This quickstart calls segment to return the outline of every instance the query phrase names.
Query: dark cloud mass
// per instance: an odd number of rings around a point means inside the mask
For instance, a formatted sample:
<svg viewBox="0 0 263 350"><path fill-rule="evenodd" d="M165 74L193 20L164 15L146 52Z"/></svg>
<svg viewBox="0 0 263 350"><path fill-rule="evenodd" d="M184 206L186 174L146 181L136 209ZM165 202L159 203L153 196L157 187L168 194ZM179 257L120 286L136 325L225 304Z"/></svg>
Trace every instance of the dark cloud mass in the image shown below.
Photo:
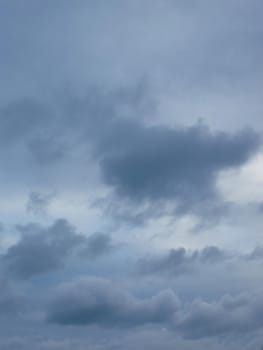
<svg viewBox="0 0 263 350"><path fill-rule="evenodd" d="M80 250L82 256L92 259L103 255L110 252L114 246L110 237L105 234L95 234L91 235L87 238L83 235L77 233L74 228L64 219L57 219L51 226L45 227L34 224L22 225L16 227L21 234L21 239L15 244L10 246L6 253L2 257L2 261L10 273L19 278L26 279L34 276L56 270L64 266L68 257L78 249Z"/></svg>
<svg viewBox="0 0 263 350"><path fill-rule="evenodd" d="M112 283L106 280L100 279L91 279L93 278L80 281L74 284L64 286L59 292L55 300L51 303L49 312L47 318L49 322L57 323L63 325L88 325L97 324L101 326L112 327L131 327L149 324L163 324L171 322L178 307L178 300L172 291L167 290L149 299L139 299L135 298L126 291L117 287Z"/></svg>
<svg viewBox="0 0 263 350"><path fill-rule="evenodd" d="M189 303L182 304L173 291L162 291L155 296L145 299L137 299L123 289L106 280L90 278L73 283L61 286L49 307L47 318L48 322L64 325L97 325L101 327L127 328L150 324L159 324L187 338L192 339L208 338L223 335L232 334L236 335L262 328L262 311L263 305L261 293L242 294L234 296L226 295L216 302L207 302L200 299Z"/></svg>
<svg viewBox="0 0 263 350"><path fill-rule="evenodd" d="M213 133L202 123L189 128L169 129L165 127L145 127L139 124L127 122L116 122L110 131L109 140L102 140L104 149L100 150L100 164L105 181L114 188L119 195L136 201L149 200L176 200L181 210L192 210L196 207L201 207L203 203L213 200L217 195L215 187L216 177L220 171L239 166L246 162L259 146L259 136L251 130L246 130L233 135L223 132Z"/></svg>
<svg viewBox="0 0 263 350"><path fill-rule="evenodd" d="M82 236L76 235L73 228L68 223L66 220L61 219L56 221L54 224L47 228L32 224L29 224L25 226L18 226L18 230L22 233L21 239L16 244L11 246L3 257L4 262L6 263L9 271L20 278L27 278L56 269L62 266L66 257L82 240Z"/></svg>
<svg viewBox="0 0 263 350"><path fill-rule="evenodd" d="M118 197L136 204L146 202L153 204L157 202L168 201L176 203L178 212L194 212L200 214L204 208L207 215L213 208L220 207L220 197L215 186L217 177L221 171L240 167L250 159L257 151L261 142L260 135L251 129L247 129L234 133L212 131L202 122L186 127L170 128L166 126L149 126L139 121L142 111L137 104L141 104L140 99L147 99L147 92L141 91L140 85L133 88L104 93L96 89L89 91L84 98L65 101L45 107L40 103L24 101L1 112L6 120L0 127L2 133L9 136L6 143L13 139L13 147L18 141L26 161L30 161L26 153L32 154L30 166L37 171L36 165L44 166L48 162L55 172L56 165L60 163L75 174L84 171L81 164L72 163L73 159L86 157L88 159L91 151L94 162L100 167L103 182L112 188ZM137 118L124 117L119 106L124 104ZM22 123L21 131L17 129L16 122ZM142 97L134 98L137 89Z"/></svg>

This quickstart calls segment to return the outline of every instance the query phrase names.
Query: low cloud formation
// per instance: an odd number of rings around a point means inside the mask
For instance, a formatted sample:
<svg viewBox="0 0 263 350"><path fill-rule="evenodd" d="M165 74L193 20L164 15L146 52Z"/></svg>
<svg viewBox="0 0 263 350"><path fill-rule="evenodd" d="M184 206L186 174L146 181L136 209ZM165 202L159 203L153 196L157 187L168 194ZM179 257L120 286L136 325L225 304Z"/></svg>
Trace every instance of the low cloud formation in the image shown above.
<svg viewBox="0 0 263 350"><path fill-rule="evenodd" d="M0 127L0 134L6 135L1 142L7 147L12 139L10 149L18 148L18 153L36 172L45 171L43 165L48 164L52 178L56 180L57 165L64 166L77 176L84 171L83 165L91 156L92 160L89 166L99 168L101 173L100 180L112 189L118 200L122 199L138 206L138 203L150 203L151 207L162 202L172 202L178 213L193 212L199 216L205 212L208 217L216 212L223 210L224 206L216 187L217 176L222 171L243 166L257 151L261 143L260 135L249 128L233 133L213 131L203 122L196 123L191 126L171 127L160 125L150 126L141 120L140 100L144 100L147 93L138 86L108 93L94 88L89 90L84 98L63 100L54 105L25 100L10 105L0 111L4 121ZM126 106L137 118L122 115L120 106ZM19 131L17 127L18 120L22 127Z"/></svg>
<svg viewBox="0 0 263 350"><path fill-rule="evenodd" d="M105 327L115 327L119 328L126 327L134 327L149 324L169 324L174 319L178 306L178 300L174 293L169 290L163 291L152 298L144 299L139 299L134 297L124 289L116 287L113 283L103 279L91 278L87 278L72 284L64 285L57 293L57 295L50 305L47 317L48 322L55 323L62 325L97 325Z"/></svg>
<svg viewBox="0 0 263 350"><path fill-rule="evenodd" d="M66 220L60 219L50 226L45 228L38 225L30 224L23 226L18 226L18 229L22 235L20 240L15 244L9 248L3 258L7 266L9 272L20 278L29 278L36 275L57 269L63 265L66 258L72 251L73 249L83 241L83 237L75 233L74 229Z"/></svg>
<svg viewBox="0 0 263 350"><path fill-rule="evenodd" d="M118 287L107 280L95 278L86 278L73 283L65 284L59 288L49 306L47 317L47 322L62 325L73 325L77 326L90 325L113 328L126 328L137 327L149 324L154 325L159 324L188 339L199 339L232 334L236 335L253 330L261 329L263 320L263 304L261 292L242 294L234 296L227 295L214 302L208 302L200 299L192 302L182 304L172 290L165 290L150 298L144 299L137 299L124 289Z"/></svg>
<svg viewBox="0 0 263 350"><path fill-rule="evenodd" d="M188 339L199 339L232 334L236 335L262 328L263 316L263 304L261 293L250 293L233 296L226 295L216 302L209 302L202 300L195 300L190 303L182 304L172 290L165 290L150 298L144 299L138 299L125 290L104 279L92 278L87 278L77 282L63 285L57 290L56 295L50 304L47 315L47 321L54 324L79 326L88 325L96 325L101 327L118 328L126 328L137 327L149 324L154 325L161 325Z"/></svg>
<svg viewBox="0 0 263 350"><path fill-rule="evenodd" d="M69 224L67 220L63 219L58 219L51 226L45 227L34 224L16 226L21 235L20 241L9 247L6 253L2 256L2 260L7 269L7 271L18 278L25 279L41 274L53 271L64 266L67 259L70 255L78 250L81 251L81 254L91 259L110 252L114 247L110 237L105 234L94 234L87 237L76 232L74 227Z"/></svg>
<svg viewBox="0 0 263 350"><path fill-rule="evenodd" d="M228 296L223 297L220 301L212 303L197 300L187 306L186 308L179 317L176 328L187 338L203 338L217 336L224 334L234 334L236 335L252 331L253 330L262 329L263 319L263 306L262 293L260 293L239 295L234 297Z"/></svg>
<svg viewBox="0 0 263 350"><path fill-rule="evenodd" d="M191 127L174 129L160 126L148 127L136 122L116 120L109 124L106 131L98 137L97 151L104 180L108 185L112 186L119 196L136 202L147 201L158 201L171 200L176 202L179 211L199 211L203 208L213 207L213 202L219 198L214 184L220 171L241 166L254 154L260 143L259 136L251 130L245 130L232 135L225 132L211 132L208 127L200 123Z"/></svg>
<svg viewBox="0 0 263 350"><path fill-rule="evenodd" d="M153 257L141 259L138 263L138 269L141 274L161 274L178 275L192 272L201 264L213 264L225 261L229 256L222 250L216 247L211 246L205 248L201 250L196 250L192 252L188 251L184 248L172 249L162 256L158 257Z"/></svg>

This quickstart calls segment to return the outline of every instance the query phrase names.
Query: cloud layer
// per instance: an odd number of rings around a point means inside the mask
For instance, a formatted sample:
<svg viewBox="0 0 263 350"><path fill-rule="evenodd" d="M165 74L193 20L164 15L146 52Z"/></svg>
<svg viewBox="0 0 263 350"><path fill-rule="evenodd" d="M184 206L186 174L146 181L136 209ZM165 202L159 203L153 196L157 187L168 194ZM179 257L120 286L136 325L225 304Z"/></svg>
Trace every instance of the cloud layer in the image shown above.
<svg viewBox="0 0 263 350"><path fill-rule="evenodd" d="M263 344L262 319L262 264L263 260L262 227L263 165L262 142L263 121L262 92L263 71L262 56L262 20L263 4L261 0L197 0L67 1L14 0L1 2L0 21L0 163L0 348L4 350L161 350L216 350L261 349Z"/></svg>
<svg viewBox="0 0 263 350"><path fill-rule="evenodd" d="M96 279L86 279L70 285L63 286L57 294L56 299L51 303L50 310L48 314L48 321L64 325L96 325L110 327L134 327L147 324L169 323L178 307L178 300L172 291L164 291L155 296L150 299L142 300L135 298L126 291L117 287L112 283L106 280Z"/></svg>

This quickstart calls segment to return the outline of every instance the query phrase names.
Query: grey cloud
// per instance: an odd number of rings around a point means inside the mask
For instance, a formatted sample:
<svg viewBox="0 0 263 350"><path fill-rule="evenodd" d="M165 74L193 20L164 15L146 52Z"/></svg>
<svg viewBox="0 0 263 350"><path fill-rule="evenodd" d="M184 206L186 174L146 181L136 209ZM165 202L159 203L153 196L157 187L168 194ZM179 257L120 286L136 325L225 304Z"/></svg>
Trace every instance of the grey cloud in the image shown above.
<svg viewBox="0 0 263 350"><path fill-rule="evenodd" d="M9 284L7 280L1 278L0 283L0 316L5 316L9 314L15 314L20 311L23 307L23 299L21 295L14 290Z"/></svg>
<svg viewBox="0 0 263 350"><path fill-rule="evenodd" d="M245 259L250 260L262 260L263 258L263 246L258 246L249 253L245 255L244 256Z"/></svg>
<svg viewBox="0 0 263 350"><path fill-rule="evenodd" d="M113 189L119 199L128 200L136 206L140 203L152 203L167 201L175 204L178 212L188 212L212 214L224 209L215 185L217 176L221 171L241 166L258 150L261 140L258 134L249 128L234 134L224 132L213 132L202 122L189 127L147 126L141 119L150 107L147 88L143 88L139 85L129 89L117 89L106 93L99 89L89 89L85 97L62 99L56 104L48 103L47 107L28 101L13 106L10 112L1 112L6 116L6 121L0 128L3 135L11 135L7 138L24 143L23 149L29 151L35 161L42 166L46 164L55 172L59 160L67 167L78 176L88 169L83 167L83 162L92 155L95 166L99 165L102 180ZM17 131L16 119L23 124L21 130ZM73 159L80 161L72 164ZM11 122L7 117L12 115ZM56 178L54 172L50 175ZM144 218L142 214L136 217Z"/></svg>
<svg viewBox="0 0 263 350"><path fill-rule="evenodd" d="M22 99L8 104L0 109L1 124L0 127L0 136L2 149L0 154L5 165L9 176L17 184L23 183L24 178L32 180L38 178L37 182L39 185L39 177L40 173L37 167L42 166L41 172L43 173L43 168L47 173L49 177L52 172L51 166L63 160L69 152L68 145L69 141L66 142L64 138L64 132L60 132L59 121L54 105L51 107L48 102L41 102L36 99ZM20 176L18 180L17 176L18 172ZM12 176L9 175L12 169Z"/></svg>
<svg viewBox="0 0 263 350"><path fill-rule="evenodd" d="M98 347L93 345L87 345L87 341L83 340L73 340L68 337L59 338L58 336L51 337L51 336L47 337L39 336L30 336L18 336L5 338L1 339L0 344L2 350L18 350L16 349L23 350L73 350L71 349L80 350L95 350L93 349L100 350L107 349L107 347L103 348L98 345Z"/></svg>
<svg viewBox="0 0 263 350"><path fill-rule="evenodd" d="M233 135L223 132L214 133L201 123L188 128L171 129L159 126L147 127L135 122L118 120L109 125L98 146L98 155L103 176L106 183L114 188L118 195L136 202L169 200L176 201L180 211L192 211L199 212L204 208L209 212L213 207L213 202L218 196L215 186L216 178L220 171L239 166L246 162L257 149L260 143L259 136L251 130L244 130Z"/></svg>
<svg viewBox="0 0 263 350"><path fill-rule="evenodd" d="M52 323L56 323L62 325L97 325L105 327L131 327L140 326L148 324L163 324L170 323L174 317L178 306L178 300L174 293L170 290L164 291L151 298L145 299L139 299L134 297L125 290L106 280L100 279L91 278L84 279L76 283L66 285L59 290L55 299L51 302L47 316L47 320Z"/></svg>
<svg viewBox="0 0 263 350"><path fill-rule="evenodd" d="M261 214L263 211L263 202L256 203L258 204L258 209Z"/></svg>
<svg viewBox="0 0 263 350"><path fill-rule="evenodd" d="M144 275L175 276L196 273L206 266L214 266L220 264L232 263L236 266L238 266L242 263L251 264L251 269L254 268L252 264L255 262L261 262L263 259L263 246L258 246L248 253L244 253L222 249L215 246L208 246L202 249L190 251L183 248L171 249L160 255L154 255L142 258L137 263L137 272Z"/></svg>
<svg viewBox="0 0 263 350"><path fill-rule="evenodd" d="M179 320L176 326L185 337L190 338L204 338L223 335L221 334L240 334L254 330L261 329L263 319L262 315L263 309L262 293L258 292L259 293L244 294L233 297L231 296L225 296L220 301L212 303L197 300L186 307L179 317Z"/></svg>
<svg viewBox="0 0 263 350"><path fill-rule="evenodd" d="M36 192L31 192L28 199L27 206L26 208L28 212L32 212L33 214L38 215L45 214L48 206L53 198L54 198L54 194L48 193L48 194Z"/></svg>
<svg viewBox="0 0 263 350"><path fill-rule="evenodd" d="M201 250L198 255L201 262L208 263L215 263L223 261L229 257L225 251L217 247L213 246L208 246Z"/></svg>
<svg viewBox="0 0 263 350"><path fill-rule="evenodd" d="M150 298L137 299L125 290L106 280L94 278L87 278L74 283L63 285L58 289L49 306L47 313L47 322L62 325L72 325L76 326L91 325L120 329L124 328L141 327L145 325L160 325L187 339L199 339L217 337L224 335L237 335L262 329L262 317L263 305L261 291L241 294L234 296L226 295L217 301L195 300L189 303L182 303L172 291L166 290Z"/></svg>
<svg viewBox="0 0 263 350"><path fill-rule="evenodd" d="M30 136L32 132L37 133L42 133L45 129L47 118L49 114L48 110L44 105L37 102L31 99L20 99L22 100L14 101L6 106L2 107L0 111L1 119L0 133L1 137L1 141L2 145L6 145L4 144L15 146L19 142L21 142L25 139Z"/></svg>
<svg viewBox="0 0 263 350"><path fill-rule="evenodd" d="M49 100L33 98L15 100L0 108L1 123L0 128L0 135L2 147L8 152L14 148L17 154L11 154L14 156L23 155L27 160L30 154L29 161L51 166L55 163L66 159L71 154L71 150L75 154L80 152L80 148L88 144L90 140L96 138L105 132L104 128L107 123L118 116L130 116L136 114L147 113L149 102L148 104L147 88L142 84L138 84L130 88L121 88L111 89L106 92L94 85L87 87L85 94L78 98L72 91L72 94L63 93L59 96L53 96ZM102 139L103 135L99 138Z"/></svg>
<svg viewBox="0 0 263 350"><path fill-rule="evenodd" d="M134 331L134 329L127 334L119 333L114 333L111 339L107 338L105 340L101 331L99 338L91 341L89 333L89 340L87 343L87 334L83 337L75 337L78 339L73 339L68 334L60 337L56 335L47 337L30 336L6 338L0 340L0 345L2 350L70 350L123 350L124 348L128 350L143 350L147 349L156 350L172 350L176 349L185 350L201 350L205 348L212 350L221 350L225 342L213 339L203 339L187 340L179 337L175 337L173 333L163 330L153 330ZM245 337L240 337L237 339L229 339L227 350L238 350L241 348L245 350L260 350L262 343L262 336L259 334L254 334L254 339L249 340Z"/></svg>
<svg viewBox="0 0 263 350"><path fill-rule="evenodd" d="M87 237L76 232L75 228L69 224L67 220L63 219L58 219L52 225L45 227L36 224L18 225L17 228L21 235L21 239L15 244L10 246L6 253L2 257L2 261L8 272L17 277L25 279L41 274L49 272L60 268L64 266L68 257L74 253L78 253L82 256L91 259L97 258L111 252L115 246L112 241L111 237L105 234L101 233L94 234Z"/></svg>
<svg viewBox="0 0 263 350"><path fill-rule="evenodd" d="M18 226L18 230L22 233L22 238L15 244L11 246L3 257L3 261L6 263L8 271L20 278L27 278L56 269L62 266L66 257L70 254L74 248L82 242L83 238L75 233L74 228L70 226L66 220L60 219L46 229L38 225L29 224L24 226Z"/></svg>
<svg viewBox="0 0 263 350"><path fill-rule="evenodd" d="M92 234L88 238L87 236L86 242L81 250L81 254L85 257L93 259L98 257L102 255L110 253L110 252L117 247L112 243L112 238L108 235L104 233L98 233L100 232Z"/></svg>
<svg viewBox="0 0 263 350"><path fill-rule="evenodd" d="M67 144L60 141L56 140L51 136L45 137L47 136L38 136L40 137L35 137L33 138L29 141L27 146L29 151L37 162L41 164L54 163L63 159L66 155L68 153Z"/></svg>
<svg viewBox="0 0 263 350"><path fill-rule="evenodd" d="M152 257L141 259L138 263L138 271L142 274L165 274L178 275L188 273L193 273L197 269L200 264L213 264L226 261L230 257L227 253L220 249L216 247L211 246L209 247L205 247L204 249L191 252L186 250L185 248L171 249L166 253L162 256L156 257Z"/></svg>
<svg viewBox="0 0 263 350"><path fill-rule="evenodd" d="M195 255L191 255L187 256L187 252L183 247L178 249L171 249L168 254L162 257L158 258L149 258L141 259L138 264L139 270L142 274L170 273L175 274L180 274L193 271L193 269L196 258Z"/></svg>
<svg viewBox="0 0 263 350"><path fill-rule="evenodd" d="M24 193L34 188L44 193L55 190L62 194L62 201L87 195L87 200L107 191L108 197L102 199L110 211L99 209L103 214L96 230L106 227L110 221L111 229L119 226L120 222L130 223L131 238L152 229L158 234L164 221L154 220L163 214L176 219L181 214L196 214L210 222L227 208L217 190L217 178L221 171L242 166L257 152L260 141L258 133L262 132L262 0L179 0L157 1L148 0L70 1L11 0L1 2L0 21L1 56L0 61L1 90L0 99L1 219L4 223L3 246L13 244L0 260L2 269L13 277L28 278L53 271L66 264L69 270L31 281L12 280L18 290L25 286L34 313L35 303L42 310L41 302L52 284L72 274L90 271L93 259L111 252L115 246L109 237L97 234L85 239L73 229L71 233L58 235L49 233L53 226L26 225L18 227L21 238L15 244L10 229L18 217L25 222L24 212L20 205ZM6 350L74 349L78 350L147 349L204 349L251 350L260 347L258 333L262 342L262 326L260 296L247 295L217 302L197 301L178 309L182 317L174 323L162 321L153 329L147 326L148 338L139 337L136 329L99 330L95 336L87 333L86 327L60 327L29 319L39 314L7 324L4 312L0 328L0 348ZM261 285L260 275L262 252L261 247L241 258L240 266L229 271L221 251L210 247L198 252L176 250L146 261L150 273L175 275L189 273L200 267L198 285L194 275L177 281L141 278L135 281L137 291L141 293L141 282L150 294L156 282L161 289L172 281L185 291L184 297L189 298L204 293L211 300L215 295ZM205 246L208 240L234 249L253 245L253 239L258 241L261 225L259 211L257 218L247 209L236 208L227 217L223 225L211 229L211 241L207 237L209 226L191 243ZM126 283L135 283L125 275L124 253L110 259L108 266L96 262L95 274L109 275L120 266ZM94 313L98 310L98 325L114 324L120 328L120 319L127 320L114 301L104 302L111 313L104 322L101 309L94 306ZM0 309L5 305L12 311L14 288L5 290L0 282ZM29 204L30 213L43 213L47 202L43 195L34 197ZM150 313L146 306L150 298L134 298L128 293L127 299L132 306L138 303L146 316ZM81 212L76 213L74 221L93 226L93 220L83 216ZM130 88L142 76L149 78L149 87L142 85ZM141 324L130 310L130 323L144 325L150 323L151 316ZM57 95L65 81L70 90L66 97ZM230 130L240 129L245 125L255 127L256 133L248 129L231 134ZM153 220L140 232L133 226L144 224L149 217ZM162 327L168 324L176 331L170 337ZM198 116L204 117L205 124L194 124ZM134 259L141 245L136 237ZM84 251L88 259L75 262ZM182 334L193 341L179 342ZM203 342L195 338L218 336ZM73 328L77 342L70 336ZM86 293L79 298L85 303ZM12 333L10 343L4 341ZM129 330L130 338L122 337ZM59 210L68 211L63 204ZM221 235L214 242L213 235ZM30 335L38 337L30 342ZM23 96L33 97L23 101ZM157 126L158 122L169 126ZM254 191L247 196L253 197Z"/></svg>

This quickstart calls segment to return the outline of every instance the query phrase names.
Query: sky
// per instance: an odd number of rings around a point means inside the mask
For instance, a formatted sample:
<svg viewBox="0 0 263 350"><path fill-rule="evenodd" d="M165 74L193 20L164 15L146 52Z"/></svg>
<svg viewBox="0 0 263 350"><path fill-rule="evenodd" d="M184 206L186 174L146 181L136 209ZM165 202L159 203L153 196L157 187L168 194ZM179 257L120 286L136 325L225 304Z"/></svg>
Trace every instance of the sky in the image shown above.
<svg viewBox="0 0 263 350"><path fill-rule="evenodd" d="M262 0L27 0L0 0L0 160L0 349L5 350L200 350L206 348L213 350L263 349L263 286L262 277L263 255L263 119Z"/></svg>

